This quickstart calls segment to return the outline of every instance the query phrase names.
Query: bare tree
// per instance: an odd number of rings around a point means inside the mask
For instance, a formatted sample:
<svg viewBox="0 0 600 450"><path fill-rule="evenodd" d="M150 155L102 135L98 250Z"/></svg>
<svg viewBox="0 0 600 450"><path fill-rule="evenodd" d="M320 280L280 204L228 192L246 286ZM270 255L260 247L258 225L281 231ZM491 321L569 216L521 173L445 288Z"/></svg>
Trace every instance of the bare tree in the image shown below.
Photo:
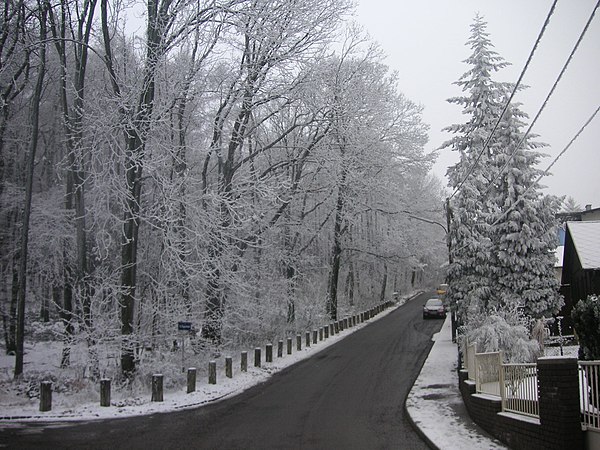
<svg viewBox="0 0 600 450"><path fill-rule="evenodd" d="M28 150L24 208L20 250L19 279L19 293L17 313L16 342L16 356L14 373L15 379L23 374L24 354L25 311L28 245L29 233L29 220L31 211L34 165L38 143L40 107L46 72L46 53L47 21L48 11L47 4L38 1L36 14L39 26L38 62L35 86L30 105L30 118L31 136Z"/></svg>

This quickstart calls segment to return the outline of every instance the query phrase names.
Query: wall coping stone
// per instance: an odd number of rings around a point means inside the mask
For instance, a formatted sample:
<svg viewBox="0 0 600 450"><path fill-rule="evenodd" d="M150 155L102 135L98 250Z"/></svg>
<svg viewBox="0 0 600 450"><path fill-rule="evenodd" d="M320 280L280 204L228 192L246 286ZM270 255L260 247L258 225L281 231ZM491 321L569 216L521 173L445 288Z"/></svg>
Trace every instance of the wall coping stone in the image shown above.
<svg viewBox="0 0 600 450"><path fill-rule="evenodd" d="M495 395L482 393L474 393L476 394L471 394L472 397L474 397L493 402L496 402L501 403L501 397Z"/></svg>
<svg viewBox="0 0 600 450"><path fill-rule="evenodd" d="M539 418L532 417L514 413L508 412L499 412L498 415L508 418L512 420L516 420L536 425L541 425L540 420Z"/></svg>
<svg viewBox="0 0 600 450"><path fill-rule="evenodd" d="M577 363L577 358L569 356L549 356L547 357L541 357L537 359L537 363L542 365L553 364L553 365L560 364L572 364L573 362Z"/></svg>

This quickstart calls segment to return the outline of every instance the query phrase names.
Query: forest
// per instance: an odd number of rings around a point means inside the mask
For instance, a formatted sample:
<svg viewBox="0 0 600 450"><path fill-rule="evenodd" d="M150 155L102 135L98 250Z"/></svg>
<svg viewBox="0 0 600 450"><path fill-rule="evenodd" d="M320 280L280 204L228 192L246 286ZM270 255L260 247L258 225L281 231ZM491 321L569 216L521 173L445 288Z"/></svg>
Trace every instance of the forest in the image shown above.
<svg viewBox="0 0 600 450"><path fill-rule="evenodd" d="M353 5L345 0L154 0L125 2L102 0L5 0L0 19L0 303L6 353L15 355L14 378L24 375L25 343L41 337L61 343L60 368L74 365L73 348L85 348L84 373L93 380L106 373L109 355L118 354L117 376L135 378L141 355L167 353L176 337L179 320L193 323L195 351L209 353L259 342L337 318L424 284L442 282L441 267L447 259L442 185L429 171L436 155L425 151L428 130L418 101L406 98L376 44L352 21Z"/></svg>

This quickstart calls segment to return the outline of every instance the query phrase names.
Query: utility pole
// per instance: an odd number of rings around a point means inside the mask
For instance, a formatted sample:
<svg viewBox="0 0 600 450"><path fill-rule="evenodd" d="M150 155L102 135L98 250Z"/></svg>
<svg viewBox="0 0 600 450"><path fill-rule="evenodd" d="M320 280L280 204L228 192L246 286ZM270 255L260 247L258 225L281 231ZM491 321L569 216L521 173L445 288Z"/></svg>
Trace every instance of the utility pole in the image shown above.
<svg viewBox="0 0 600 450"><path fill-rule="evenodd" d="M445 203L447 227L447 232L446 239L447 237L448 255L448 261L449 265L453 263L451 249L451 243L450 230L451 218L450 199L448 196ZM451 324L452 342L456 342L457 321L456 314L456 306L454 302L450 306ZM446 283L448 280L446 277Z"/></svg>

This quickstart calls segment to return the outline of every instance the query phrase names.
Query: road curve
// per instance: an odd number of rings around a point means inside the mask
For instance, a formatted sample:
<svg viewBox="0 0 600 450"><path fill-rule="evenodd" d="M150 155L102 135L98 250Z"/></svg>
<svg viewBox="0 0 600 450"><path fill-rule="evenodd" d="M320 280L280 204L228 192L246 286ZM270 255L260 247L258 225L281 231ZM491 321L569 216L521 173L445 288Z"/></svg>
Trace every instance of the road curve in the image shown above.
<svg viewBox="0 0 600 450"><path fill-rule="evenodd" d="M404 414L403 403L431 347L431 336L440 329L442 321L422 319L421 309L428 296L424 294L315 355L276 374L267 381L225 401L190 410L123 419L97 421L59 427L46 424L33 424L23 428L0 429L0 447L19 448L79 449L84 448L113 449L395 449L426 449L426 445L413 429Z"/></svg>

